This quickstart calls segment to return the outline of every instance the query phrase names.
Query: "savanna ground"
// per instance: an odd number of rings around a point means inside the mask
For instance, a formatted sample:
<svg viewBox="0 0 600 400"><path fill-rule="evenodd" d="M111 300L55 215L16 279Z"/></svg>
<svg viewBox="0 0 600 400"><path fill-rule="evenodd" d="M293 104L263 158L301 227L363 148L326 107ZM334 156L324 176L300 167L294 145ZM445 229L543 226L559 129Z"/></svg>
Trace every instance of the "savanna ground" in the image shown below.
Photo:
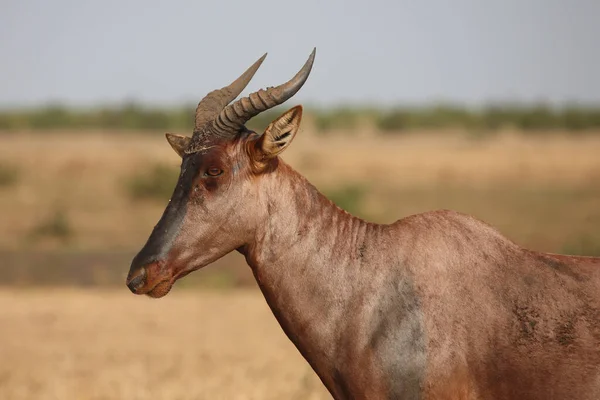
<svg viewBox="0 0 600 400"><path fill-rule="evenodd" d="M166 299L154 300L131 295L123 284L131 257L143 244L163 210L177 175L179 160L160 134L103 132L73 133L51 132L0 134L0 285L0 399L313 399L329 398L316 377L278 327L239 255L232 255L180 281ZM506 132L483 138L432 132L399 135L349 134L342 132L321 135L302 130L283 157L344 209L379 222L390 222L411 214L444 207L469 213L490 223L519 244L542 251L600 255L600 135L522 135Z"/></svg>
<svg viewBox="0 0 600 400"><path fill-rule="evenodd" d="M207 291L197 292L176 292L160 301L135 297L124 290L5 290L0 293L0 361L0 399L92 400L115 399L163 399L167 400L202 399L324 399L329 398L316 376L281 331L270 311L257 291L238 289L231 293Z"/></svg>

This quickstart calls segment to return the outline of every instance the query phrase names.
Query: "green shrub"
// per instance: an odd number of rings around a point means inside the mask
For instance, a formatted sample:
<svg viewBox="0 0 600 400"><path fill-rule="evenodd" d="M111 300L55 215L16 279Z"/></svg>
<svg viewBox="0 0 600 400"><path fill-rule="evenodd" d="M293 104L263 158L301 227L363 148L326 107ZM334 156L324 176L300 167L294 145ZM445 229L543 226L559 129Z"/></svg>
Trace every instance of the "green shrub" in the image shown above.
<svg viewBox="0 0 600 400"><path fill-rule="evenodd" d="M48 217L40 221L31 231L33 238L45 237L59 239L63 241L69 240L74 234L67 212L62 209L58 209Z"/></svg>
<svg viewBox="0 0 600 400"><path fill-rule="evenodd" d="M30 127L36 129L54 129L68 127L72 127L76 125L75 116L64 107L57 105L50 105L33 113L30 118Z"/></svg>
<svg viewBox="0 0 600 400"><path fill-rule="evenodd" d="M157 164L143 172L130 177L126 183L126 187L132 199L145 199L162 201L169 199L173 192L179 174L178 169L161 164Z"/></svg>
<svg viewBox="0 0 600 400"><path fill-rule="evenodd" d="M401 109L394 110L383 113L378 116L375 122L378 129L384 132L395 131L400 131L410 129L414 124L413 122L414 118L413 114L409 110Z"/></svg>
<svg viewBox="0 0 600 400"><path fill-rule="evenodd" d="M15 185L18 181L19 176L18 171L15 167L8 165L0 164L0 188L7 187Z"/></svg>
<svg viewBox="0 0 600 400"><path fill-rule="evenodd" d="M325 195L339 207L352 214L357 215L361 213L363 202L367 192L363 186L356 184L346 186L327 191L325 191Z"/></svg>
<svg viewBox="0 0 600 400"><path fill-rule="evenodd" d="M383 131L399 131L411 129L430 129L459 128L472 129L481 126L481 118L479 114L466 108L442 104L431 107L411 108L397 108L386 112L380 113L376 121L377 127Z"/></svg>
<svg viewBox="0 0 600 400"><path fill-rule="evenodd" d="M333 130L355 130L362 119L370 121L383 132L395 132L412 129L434 129L459 128L488 131L509 127L523 130L525 132L542 132L561 129L576 132L595 130L600 129L600 105L565 104L561 107L552 107L546 104L522 104L515 102L491 103L477 110L464 105L438 104L415 106L400 106L387 110L364 106L343 106L331 108L312 107L306 112L313 115L316 129L321 132ZM193 127L195 104L184 105L177 107L150 107L131 101L120 105L90 109L77 109L54 103L42 108L0 111L0 130L33 129L39 130L50 129L78 129L89 128L176 131L190 132ZM270 122L290 107L280 106L260 114L249 121L247 127L261 133Z"/></svg>
<svg viewBox="0 0 600 400"><path fill-rule="evenodd" d="M313 112L315 126L318 131L325 132L332 130L342 130L351 131L356 129L358 125L359 119L361 116L361 111L354 109L345 107L341 107L330 110L326 110Z"/></svg>

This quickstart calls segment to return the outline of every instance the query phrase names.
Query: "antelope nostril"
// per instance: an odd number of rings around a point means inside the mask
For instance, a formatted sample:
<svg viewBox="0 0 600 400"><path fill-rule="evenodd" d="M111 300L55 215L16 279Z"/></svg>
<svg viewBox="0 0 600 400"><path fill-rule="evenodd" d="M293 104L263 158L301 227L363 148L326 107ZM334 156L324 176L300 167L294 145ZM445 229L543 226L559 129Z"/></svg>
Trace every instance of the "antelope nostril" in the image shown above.
<svg viewBox="0 0 600 400"><path fill-rule="evenodd" d="M146 272L145 268L140 268L135 275L129 277L128 281L126 283L130 290L134 293L142 286L144 285L146 277Z"/></svg>

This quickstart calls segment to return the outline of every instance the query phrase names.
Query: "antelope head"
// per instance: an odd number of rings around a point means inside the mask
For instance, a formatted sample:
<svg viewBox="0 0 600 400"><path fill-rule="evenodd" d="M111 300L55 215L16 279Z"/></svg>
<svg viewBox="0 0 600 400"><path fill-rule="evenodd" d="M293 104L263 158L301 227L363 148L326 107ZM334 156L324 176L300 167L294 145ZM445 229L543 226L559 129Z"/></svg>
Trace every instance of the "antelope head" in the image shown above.
<svg viewBox="0 0 600 400"><path fill-rule="evenodd" d="M302 106L296 106L277 118L260 135L247 129L244 124L253 117L288 100L301 88L309 76L315 56L315 49L299 72L286 83L253 93L232 103L247 85L265 58L266 53L228 86L210 93L199 102L196 110L193 137L166 134L167 141L182 159L179 178L169 203L146 243L132 261L126 283L132 292L158 298L166 295L176 280L214 261L249 242L260 217L255 207L260 198L257 181L277 168L279 155L290 143L298 130L302 115Z"/></svg>

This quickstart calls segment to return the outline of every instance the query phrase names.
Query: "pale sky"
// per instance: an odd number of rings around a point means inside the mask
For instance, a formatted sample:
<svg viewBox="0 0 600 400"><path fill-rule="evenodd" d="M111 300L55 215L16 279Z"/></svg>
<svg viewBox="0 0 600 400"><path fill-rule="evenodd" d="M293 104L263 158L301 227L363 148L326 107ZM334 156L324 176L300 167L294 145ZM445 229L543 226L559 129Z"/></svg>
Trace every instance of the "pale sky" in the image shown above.
<svg viewBox="0 0 600 400"><path fill-rule="evenodd" d="M269 55L245 92L281 83L291 77L302 65L314 46L318 48L312 75L293 101L315 104L365 103L372 102L387 104L450 101L472 104L494 100L600 102L600 0L387 0L307 0L299 1L265 0L224 1L180 0L161 1L139 0L2 0L0 11L0 107L32 106L54 101L81 106L112 103L132 99L148 104L171 105L197 101L209 91L228 84L266 51Z"/></svg>

